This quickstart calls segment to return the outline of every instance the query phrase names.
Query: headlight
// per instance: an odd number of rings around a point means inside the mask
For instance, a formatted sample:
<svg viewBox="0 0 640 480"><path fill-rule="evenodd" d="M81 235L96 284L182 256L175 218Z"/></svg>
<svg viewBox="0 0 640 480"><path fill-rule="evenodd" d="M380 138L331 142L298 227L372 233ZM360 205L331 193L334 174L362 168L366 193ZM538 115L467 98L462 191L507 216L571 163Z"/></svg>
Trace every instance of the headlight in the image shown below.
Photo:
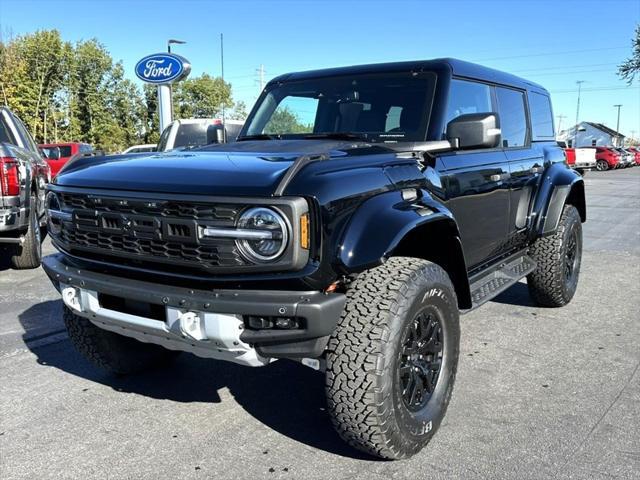
<svg viewBox="0 0 640 480"><path fill-rule="evenodd" d="M262 231L267 235L263 235L264 238L247 238L237 239L236 243L243 256L249 261L261 263L273 261L279 257L286 249L289 235L287 222L284 216L274 209L262 207L256 207L248 210L243 213L240 218L237 225L238 229L243 229L252 230L258 232Z"/></svg>

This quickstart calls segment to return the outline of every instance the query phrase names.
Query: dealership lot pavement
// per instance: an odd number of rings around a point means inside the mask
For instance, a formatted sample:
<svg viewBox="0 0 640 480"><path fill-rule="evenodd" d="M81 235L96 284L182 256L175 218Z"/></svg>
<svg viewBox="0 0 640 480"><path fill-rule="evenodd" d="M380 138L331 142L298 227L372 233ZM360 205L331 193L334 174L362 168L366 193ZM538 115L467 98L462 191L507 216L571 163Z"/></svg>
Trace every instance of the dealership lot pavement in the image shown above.
<svg viewBox="0 0 640 480"><path fill-rule="evenodd" d="M63 330L60 301L41 270L17 272L0 263L0 479L83 478L289 478L294 479L515 478L602 479L639 477L640 465L640 167L629 170L588 173L586 180L589 222L584 225L584 253L580 284L574 302L560 310L533 308L523 282L480 309L462 317L462 355L453 399L443 426L427 448L411 460L399 462L377 461L345 447L331 428L324 406L322 375L298 364L282 361L261 369L251 369L183 354L171 369L132 378L113 378L90 366L73 350ZM46 252L54 251L47 241Z"/></svg>

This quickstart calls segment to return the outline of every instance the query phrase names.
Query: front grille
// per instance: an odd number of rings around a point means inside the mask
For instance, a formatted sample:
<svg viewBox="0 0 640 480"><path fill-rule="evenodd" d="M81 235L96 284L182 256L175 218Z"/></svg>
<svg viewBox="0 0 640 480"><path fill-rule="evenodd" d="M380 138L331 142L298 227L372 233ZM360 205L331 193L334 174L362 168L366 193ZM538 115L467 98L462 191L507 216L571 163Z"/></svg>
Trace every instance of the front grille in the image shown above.
<svg viewBox="0 0 640 480"><path fill-rule="evenodd" d="M88 209L103 212L111 212L146 215L173 218L187 218L213 222L218 226L233 226L242 206L235 204L220 204L216 205L196 204L174 201L141 200L106 198L81 194L61 193L61 197L65 207L76 209Z"/></svg>
<svg viewBox="0 0 640 480"><path fill-rule="evenodd" d="M211 270L247 266L246 262L240 254L233 239L201 239L198 230L204 226L226 227L232 228L244 206L236 204L206 204L169 200L125 199L61 192L62 208L72 213L72 220L63 222L60 231L54 238L80 257L84 252L106 256L126 257L147 263L182 265L203 270Z"/></svg>

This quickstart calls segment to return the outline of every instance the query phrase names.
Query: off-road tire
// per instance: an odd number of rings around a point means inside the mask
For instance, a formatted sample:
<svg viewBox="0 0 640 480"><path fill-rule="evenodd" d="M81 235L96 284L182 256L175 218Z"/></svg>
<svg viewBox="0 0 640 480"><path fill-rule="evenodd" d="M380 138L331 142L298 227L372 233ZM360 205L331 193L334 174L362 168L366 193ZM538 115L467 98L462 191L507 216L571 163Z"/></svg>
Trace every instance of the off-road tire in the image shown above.
<svg viewBox="0 0 640 480"><path fill-rule="evenodd" d="M37 268L41 265L42 253L42 239L39 221L37 215L36 200L36 196L31 196L30 205L29 224L28 229L25 235L25 241L20 245L15 247L11 260L12 267L16 269L32 269Z"/></svg>
<svg viewBox="0 0 640 480"><path fill-rule="evenodd" d="M64 306L63 318L70 339L75 348L94 365L112 374L123 375L138 373L148 370L167 366L179 353L154 344L140 342L132 338L123 336L97 327L87 319L74 314L69 308Z"/></svg>
<svg viewBox="0 0 640 480"><path fill-rule="evenodd" d="M575 207L571 205L565 205L555 234L537 239L530 249L529 254L537 263L536 269L527 276L528 289L532 298L538 305L546 307L560 307L569 303L573 297L577 287L581 263L582 243L582 227L580 215ZM574 254L576 260L573 264L571 275L567 276L567 265L573 239L576 243L576 250Z"/></svg>
<svg viewBox="0 0 640 480"><path fill-rule="evenodd" d="M327 401L333 424L340 436L353 447L372 455L388 459L399 459L413 456L428 443L440 425L450 400L455 379L459 354L459 312L454 288L447 274L441 267L425 260L405 257L393 257L383 265L361 273L348 288L346 305L338 325L328 344L326 380ZM426 310L437 312L442 329L442 366L433 391L422 410L411 412L403 401L399 370L403 357L403 340L417 313Z"/></svg>

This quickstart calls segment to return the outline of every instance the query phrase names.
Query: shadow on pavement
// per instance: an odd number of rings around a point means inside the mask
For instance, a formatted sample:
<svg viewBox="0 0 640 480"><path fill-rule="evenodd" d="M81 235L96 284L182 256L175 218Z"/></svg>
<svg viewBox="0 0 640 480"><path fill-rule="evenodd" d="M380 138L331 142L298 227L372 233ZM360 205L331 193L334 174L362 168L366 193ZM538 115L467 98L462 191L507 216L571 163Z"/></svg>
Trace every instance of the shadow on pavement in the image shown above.
<svg viewBox="0 0 640 480"><path fill-rule="evenodd" d="M3 244L0 248L0 272L11 269L10 258L13 252Z"/></svg>
<svg viewBox="0 0 640 480"><path fill-rule="evenodd" d="M198 402L215 404L223 402L218 393L220 389L228 388L237 403L255 418L278 432L304 444L346 457L373 460L377 459L354 450L342 441L332 427L326 408L323 374L295 362L282 360L261 368L244 367L232 363L200 358L186 353L181 354L173 365L167 368L129 377L120 377L108 374L93 366L74 349L69 339L57 343L30 348L37 358L38 363L108 386L119 392L134 393L152 398L180 402ZM44 302L31 307L20 315L20 321L29 322L44 309L57 308L54 302Z"/></svg>
<svg viewBox="0 0 640 480"><path fill-rule="evenodd" d="M535 307L538 306L534 303L529 294L527 284L523 282L519 282L508 289L491 300L491 302L517 306Z"/></svg>

